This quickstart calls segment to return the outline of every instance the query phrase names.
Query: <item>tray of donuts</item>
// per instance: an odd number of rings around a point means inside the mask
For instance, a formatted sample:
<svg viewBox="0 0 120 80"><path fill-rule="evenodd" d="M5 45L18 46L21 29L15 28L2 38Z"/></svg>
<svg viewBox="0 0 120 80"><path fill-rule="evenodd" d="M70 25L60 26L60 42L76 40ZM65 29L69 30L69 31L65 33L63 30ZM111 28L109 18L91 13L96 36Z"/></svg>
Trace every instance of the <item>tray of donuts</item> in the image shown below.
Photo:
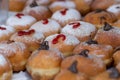
<svg viewBox="0 0 120 80"><path fill-rule="evenodd" d="M120 80L120 22L120 0L9 0L9 7L10 11L8 19L6 20L6 24L0 26L0 76L1 74L0 80Z"/></svg>

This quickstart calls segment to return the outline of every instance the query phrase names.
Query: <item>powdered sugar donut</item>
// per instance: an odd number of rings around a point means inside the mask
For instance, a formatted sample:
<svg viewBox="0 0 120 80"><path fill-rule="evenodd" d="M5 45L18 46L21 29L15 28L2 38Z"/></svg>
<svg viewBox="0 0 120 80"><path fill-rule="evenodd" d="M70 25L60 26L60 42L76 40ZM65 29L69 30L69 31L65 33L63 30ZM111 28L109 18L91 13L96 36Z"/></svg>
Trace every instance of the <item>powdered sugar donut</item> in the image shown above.
<svg viewBox="0 0 120 80"><path fill-rule="evenodd" d="M60 32L61 27L59 23L54 20L50 19L46 19L42 20L32 25L30 29L34 29L34 30L42 32L45 36L47 36Z"/></svg>
<svg viewBox="0 0 120 80"><path fill-rule="evenodd" d="M116 15L119 20L120 18L120 4L115 4L107 8L107 11L112 13Z"/></svg>
<svg viewBox="0 0 120 80"><path fill-rule="evenodd" d="M60 50L63 54L65 56L71 55L73 50L76 45L80 43L80 41L75 37L70 35L60 34L53 34L55 35L51 35L47 37L46 37L45 41L48 41L51 48L56 48Z"/></svg>
<svg viewBox="0 0 120 80"><path fill-rule="evenodd" d="M85 41L89 39L90 37L94 37L95 33L96 33L96 29L95 26L89 23L81 21L76 21L72 22L66 25L61 31L61 33L62 33L75 36L81 41Z"/></svg>
<svg viewBox="0 0 120 80"><path fill-rule="evenodd" d="M8 25L14 27L17 31L27 29L34 23L36 22L36 19L33 17L29 15L26 15L22 13L17 13L16 15L9 17L6 23Z"/></svg>
<svg viewBox="0 0 120 80"><path fill-rule="evenodd" d="M15 29L13 27L4 25L0 25L0 41L8 40L10 37L15 31Z"/></svg>
<svg viewBox="0 0 120 80"><path fill-rule="evenodd" d="M75 8L76 6L74 2L72 1L56 1L52 3L49 7L52 12L54 12L61 9L66 8Z"/></svg>
<svg viewBox="0 0 120 80"><path fill-rule="evenodd" d="M25 7L23 11L24 14L27 14L32 16L38 20L38 21L44 19L51 17L52 14L50 10L45 6L38 6L37 3L32 3L32 4Z"/></svg>
<svg viewBox="0 0 120 80"><path fill-rule="evenodd" d="M0 80L10 80L12 77L12 67L10 63L9 62L6 57L4 57L1 53L0 55Z"/></svg>
<svg viewBox="0 0 120 80"><path fill-rule="evenodd" d="M54 13L53 14L51 18L57 21L58 21L58 24L59 22L62 27L66 25L66 24L71 22L72 21L76 21L81 19L81 14L75 9L62 9L60 10L59 10Z"/></svg>
<svg viewBox="0 0 120 80"><path fill-rule="evenodd" d="M43 40L44 39L44 35L40 32L38 32L33 29L29 30L25 30L19 31L15 33L11 36L10 40L23 42L24 43L28 45L30 51L33 51L39 48L39 45L42 39Z"/></svg>
<svg viewBox="0 0 120 80"><path fill-rule="evenodd" d="M7 57L10 62L12 65L13 72L14 71L18 71L26 69L25 68L26 63L28 58L29 58L30 54L30 53L27 46L23 43L21 42L7 41L3 42L1 42L0 45L0 53Z"/></svg>

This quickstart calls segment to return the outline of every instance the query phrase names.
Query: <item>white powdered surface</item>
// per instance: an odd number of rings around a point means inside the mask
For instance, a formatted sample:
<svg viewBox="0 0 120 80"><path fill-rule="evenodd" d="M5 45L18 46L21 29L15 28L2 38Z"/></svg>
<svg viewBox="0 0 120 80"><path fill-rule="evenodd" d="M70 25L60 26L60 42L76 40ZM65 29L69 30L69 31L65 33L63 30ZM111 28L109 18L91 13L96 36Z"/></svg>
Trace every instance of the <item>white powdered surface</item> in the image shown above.
<svg viewBox="0 0 120 80"><path fill-rule="evenodd" d="M18 18L18 17L14 15L14 16L9 17L6 22L7 25L12 26L16 26L17 25L22 26L26 26L37 21L36 20L34 17L27 15L21 16L21 18Z"/></svg>
<svg viewBox="0 0 120 80"><path fill-rule="evenodd" d="M80 42L76 37L69 35L67 35L63 34L67 37L66 38L64 41L65 44L70 45L76 45L80 43ZM56 38L57 35L60 35L58 34L53 34L55 35L51 35L47 37L46 37L45 41L49 41L50 44L52 44L52 40Z"/></svg>
<svg viewBox="0 0 120 80"><path fill-rule="evenodd" d="M116 15L120 14L120 8L120 4L115 4L111 6L106 10L109 12L111 12L115 14ZM117 8L118 6L119 8Z"/></svg>
<svg viewBox="0 0 120 80"><path fill-rule="evenodd" d="M53 8L57 6L61 6L67 8L75 8L76 6L74 2L72 1L56 1L54 2L48 7Z"/></svg>
<svg viewBox="0 0 120 80"><path fill-rule="evenodd" d="M53 31L58 32L59 31L61 27L59 23L54 20L50 19L48 19L48 23L47 24L43 24L43 20L40 21L32 25L30 29L34 29L34 30L42 32L44 34L46 32L55 32Z"/></svg>
<svg viewBox="0 0 120 80"><path fill-rule="evenodd" d="M26 72L21 71L18 73L14 73L12 77L12 80L32 80L32 79L28 73Z"/></svg>
<svg viewBox="0 0 120 80"><path fill-rule="evenodd" d="M61 33L71 35L78 37L81 37L88 36L92 33L91 32L97 31L96 30L95 26L89 23L81 21L74 21L76 22L71 22L74 23L80 23L80 27L79 25L78 28L73 28L73 25L75 24L71 25L67 24L61 31Z"/></svg>
<svg viewBox="0 0 120 80"><path fill-rule="evenodd" d="M80 12L75 9L71 9L73 8L67 10L65 15L63 15L61 14L61 10L65 10L63 9L59 10L54 13L53 14L51 18L57 20L55 21L59 21L63 23L64 23L70 20L76 20L74 21L82 19L81 18L81 14L79 13Z"/></svg>
<svg viewBox="0 0 120 80"><path fill-rule="evenodd" d="M0 56L0 66L4 66L7 62L7 61L3 55L1 53Z"/></svg>

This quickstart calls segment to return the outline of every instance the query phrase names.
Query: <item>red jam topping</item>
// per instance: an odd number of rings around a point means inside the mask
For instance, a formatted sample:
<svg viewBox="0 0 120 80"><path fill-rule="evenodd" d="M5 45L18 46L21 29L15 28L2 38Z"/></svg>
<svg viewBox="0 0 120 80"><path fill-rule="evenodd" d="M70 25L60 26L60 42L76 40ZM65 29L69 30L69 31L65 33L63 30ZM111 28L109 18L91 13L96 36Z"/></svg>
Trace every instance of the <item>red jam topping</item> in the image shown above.
<svg viewBox="0 0 120 80"><path fill-rule="evenodd" d="M34 30L31 30L27 31L20 31L18 32L18 36L29 35L34 33L36 31Z"/></svg>
<svg viewBox="0 0 120 80"><path fill-rule="evenodd" d="M42 20L43 25L44 24L48 24L49 23L48 19L43 19L45 20Z"/></svg>
<svg viewBox="0 0 120 80"><path fill-rule="evenodd" d="M21 13L19 13L15 15L19 18L20 18L25 15Z"/></svg>
<svg viewBox="0 0 120 80"><path fill-rule="evenodd" d="M56 36L57 37L53 39L52 42L54 44L58 43L59 39L61 38L63 42L66 38L66 36L62 34L60 34Z"/></svg>
<svg viewBox="0 0 120 80"><path fill-rule="evenodd" d="M0 30L6 30L6 28L0 26Z"/></svg>
<svg viewBox="0 0 120 80"><path fill-rule="evenodd" d="M73 28L77 28L81 25L80 24L79 22L74 22L76 23L71 23L68 25L73 25Z"/></svg>
<svg viewBox="0 0 120 80"><path fill-rule="evenodd" d="M64 9L59 12L63 15L66 15L66 13L68 9Z"/></svg>

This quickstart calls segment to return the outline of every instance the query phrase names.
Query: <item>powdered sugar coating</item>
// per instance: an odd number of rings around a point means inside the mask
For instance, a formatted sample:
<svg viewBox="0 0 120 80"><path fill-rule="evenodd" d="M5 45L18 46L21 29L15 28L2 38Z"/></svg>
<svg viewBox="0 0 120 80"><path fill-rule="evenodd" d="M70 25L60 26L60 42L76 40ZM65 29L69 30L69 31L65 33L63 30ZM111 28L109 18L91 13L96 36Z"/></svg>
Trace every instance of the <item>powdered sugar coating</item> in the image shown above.
<svg viewBox="0 0 120 80"><path fill-rule="evenodd" d="M50 19L47 19L48 23L44 24L43 25L43 20L40 21L32 25L30 29L34 29L35 30L43 33L43 34L47 32L59 32L61 28L60 24L54 20Z"/></svg>
<svg viewBox="0 0 120 80"><path fill-rule="evenodd" d="M34 33L29 35L25 35L19 36L18 33L19 32L17 32L11 36L10 40L19 41L19 40L22 41L20 40L27 42L25 43L30 42L34 42L39 43L43 38L44 40L44 36L41 32L35 31ZM30 31L28 30L22 30L25 31Z"/></svg>
<svg viewBox="0 0 120 80"><path fill-rule="evenodd" d="M0 38L4 39L2 38L6 36L9 37L15 32L15 29L13 27L4 25L0 25L0 27L5 28L5 30L1 30L0 28Z"/></svg>
<svg viewBox="0 0 120 80"><path fill-rule="evenodd" d="M7 64L7 60L5 58L1 53L0 55L0 66L5 66L3 65Z"/></svg>
<svg viewBox="0 0 120 80"><path fill-rule="evenodd" d="M12 80L32 80L32 77L31 79L30 74L29 76L27 72L20 71L19 73L14 73L12 77Z"/></svg>
<svg viewBox="0 0 120 80"><path fill-rule="evenodd" d="M30 11L35 11L36 14L43 14L43 13L48 11L48 8L44 6L38 6L34 7L26 6L23 11L24 14L29 14Z"/></svg>
<svg viewBox="0 0 120 80"><path fill-rule="evenodd" d="M81 21L76 21L71 23L76 23L76 22L81 24L76 28L74 30L73 25L67 24L63 29L62 27L61 33L71 35L78 37L81 36L79 37L89 36L92 32L96 31L96 30L95 26L89 23Z"/></svg>
<svg viewBox="0 0 120 80"><path fill-rule="evenodd" d="M80 43L80 42L76 37L69 35L67 35L63 34L67 37L66 38L63 43L67 45L76 45ZM50 45L52 44L52 40L56 38L57 35L60 35L58 34L53 34L55 35L51 35L47 37L46 37L45 41L48 41Z"/></svg>
<svg viewBox="0 0 120 80"><path fill-rule="evenodd" d="M63 9L59 10L54 13L53 14L51 18L57 21L62 25L65 26L62 24L69 23L71 21L76 21L81 19L81 14L79 13L80 12L75 9L71 9L73 8L67 10L65 15L63 15L62 16L61 11L65 10Z"/></svg>
<svg viewBox="0 0 120 80"><path fill-rule="evenodd" d="M0 43L0 53L1 53L8 57L14 55L15 53L19 51L19 52L24 53L25 49L26 49L26 45L24 43L20 42L14 42L9 44L5 42L6 43Z"/></svg>
<svg viewBox="0 0 120 80"><path fill-rule="evenodd" d="M56 1L52 3L49 7L49 8L53 8L57 6L61 6L65 8L75 8L76 6L74 2L72 1Z"/></svg>
<svg viewBox="0 0 120 80"><path fill-rule="evenodd" d="M111 12L115 14L116 15L120 14L120 4L115 4L111 6L106 10L109 12Z"/></svg>
<svg viewBox="0 0 120 80"><path fill-rule="evenodd" d="M22 27L27 26L37 21L36 20L34 17L33 17L29 15L24 15L20 17L22 18L18 18L15 14L14 16L9 17L6 23L8 25L13 27L22 26L20 27L24 26Z"/></svg>

